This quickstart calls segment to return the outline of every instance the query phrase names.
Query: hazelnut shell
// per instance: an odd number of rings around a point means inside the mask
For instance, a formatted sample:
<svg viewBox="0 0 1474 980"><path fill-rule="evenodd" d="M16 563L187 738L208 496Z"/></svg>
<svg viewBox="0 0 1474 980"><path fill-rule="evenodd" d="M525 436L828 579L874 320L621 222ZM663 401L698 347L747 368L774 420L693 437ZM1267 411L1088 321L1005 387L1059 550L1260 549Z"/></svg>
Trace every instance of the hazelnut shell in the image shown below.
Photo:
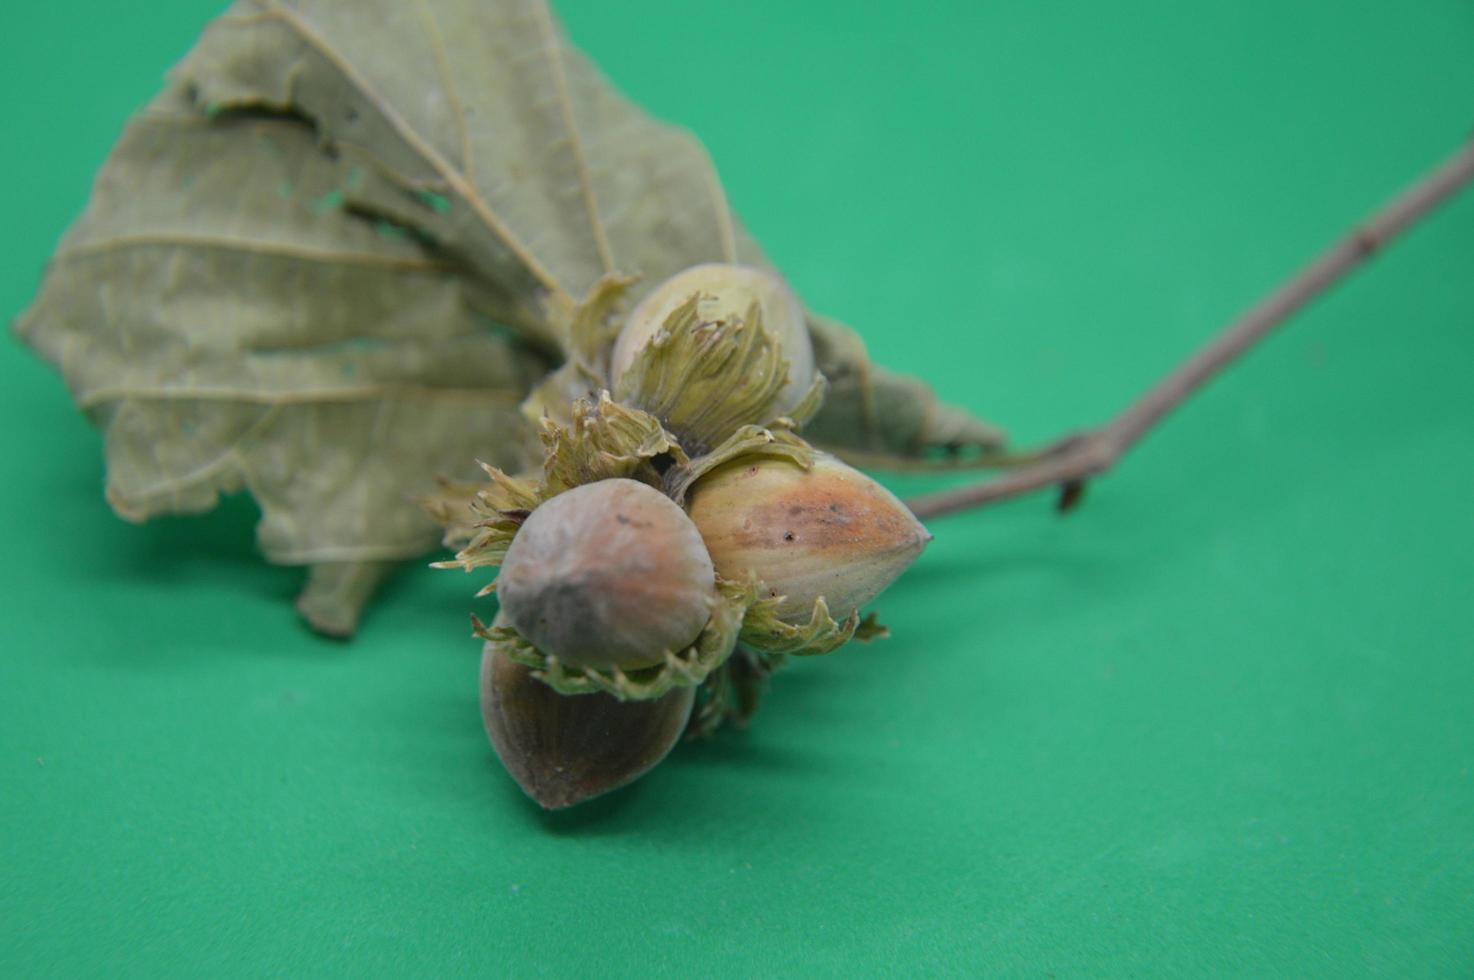
<svg viewBox="0 0 1474 980"><path fill-rule="evenodd" d="M682 509L659 491L630 479L615 478L575 487L543 503L528 516L510 544L496 582L504 618L530 643L566 664L583 667L632 669L660 663L667 651L680 652L696 640L709 619L716 596L715 571L700 534Z"/></svg>
<svg viewBox="0 0 1474 980"><path fill-rule="evenodd" d="M484 645L480 679L482 717L486 732L500 760L526 794L547 810L564 808L629 784L659 763L682 736L694 703L695 688L677 687L655 701L622 701L603 693L573 696L561 695L534 677L529 668L515 662L489 644Z"/></svg>
<svg viewBox="0 0 1474 980"><path fill-rule="evenodd" d="M739 581L754 573L768 596L783 597L775 611L779 619L797 625L808 621L817 600L824 597L832 616L842 621L878 595L912 563L932 537L904 504L872 478L822 453L808 470L784 459L737 460L713 471L696 482L688 498L690 516L701 533L720 576Z"/></svg>

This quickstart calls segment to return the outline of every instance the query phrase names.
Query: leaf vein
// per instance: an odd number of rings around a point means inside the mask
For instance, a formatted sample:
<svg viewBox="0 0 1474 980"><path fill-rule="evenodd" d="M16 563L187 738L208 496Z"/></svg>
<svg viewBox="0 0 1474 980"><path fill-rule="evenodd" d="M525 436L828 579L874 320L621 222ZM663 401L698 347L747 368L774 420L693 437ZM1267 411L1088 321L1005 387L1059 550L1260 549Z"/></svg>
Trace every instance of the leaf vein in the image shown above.
<svg viewBox="0 0 1474 980"><path fill-rule="evenodd" d="M417 0L417 10L430 42L445 92L456 118L461 144L461 168L469 180L474 181L474 165L469 126L463 102L451 71L445 42L437 19L425 0Z"/></svg>
<svg viewBox="0 0 1474 980"><path fill-rule="evenodd" d="M297 12L272 0L255 0L265 7L254 17L236 16L234 20L272 19L282 23L336 68L382 115L399 136L446 181L449 188L466 203L502 243L548 291L568 303L572 302L572 295L497 215L473 183L450 163L385 100L376 92L365 77L304 19Z"/></svg>
<svg viewBox="0 0 1474 980"><path fill-rule="evenodd" d="M597 250L605 273L610 274L615 272L614 262L606 231L601 220L581 135L574 116L567 77L562 58L562 49L546 0L535 0L534 5L539 28L544 41L542 48L548 59L553 78L555 95L566 132L570 151L573 157Z"/></svg>
<svg viewBox="0 0 1474 980"><path fill-rule="evenodd" d="M138 399L164 401L190 400L235 402L283 407L301 405L384 400L466 400L484 404L488 401L510 407L517 405L521 398L515 393L484 388L463 388L386 384L321 389L313 391L275 392L225 386L183 385L149 385L100 387L77 397L78 406L87 409L105 403Z"/></svg>
<svg viewBox="0 0 1474 980"><path fill-rule="evenodd" d="M409 271L445 271L445 265L428 259L334 250L284 242L276 242L223 235L210 235L179 232L159 232L116 235L57 250L54 261L67 261L136 248L153 247L201 248L273 256L318 263L353 265Z"/></svg>

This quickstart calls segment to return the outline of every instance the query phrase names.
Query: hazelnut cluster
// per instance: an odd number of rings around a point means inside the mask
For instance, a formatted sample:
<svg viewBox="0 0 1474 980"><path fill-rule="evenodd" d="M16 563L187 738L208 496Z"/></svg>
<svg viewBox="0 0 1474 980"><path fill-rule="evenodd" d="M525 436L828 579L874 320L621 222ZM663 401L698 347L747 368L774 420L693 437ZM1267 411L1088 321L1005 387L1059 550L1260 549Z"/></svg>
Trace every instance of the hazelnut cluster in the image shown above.
<svg viewBox="0 0 1474 980"><path fill-rule="evenodd" d="M498 613L491 625L475 624L484 643L480 693L486 730L504 765L528 794L545 808L565 807L626 784L654 767L684 734L699 736L751 716L767 676L789 656L822 653L883 630L859 612L917 557L931 536L899 500L869 477L812 447L797 433L824 396L802 307L782 279L762 269L717 264L692 267L656 287L623 318L616 312L627 281L607 280L567 322L572 357L523 406L542 426L542 471L514 476L489 467L486 486L450 489L430 507L460 550L449 566L470 569L497 566Z"/></svg>

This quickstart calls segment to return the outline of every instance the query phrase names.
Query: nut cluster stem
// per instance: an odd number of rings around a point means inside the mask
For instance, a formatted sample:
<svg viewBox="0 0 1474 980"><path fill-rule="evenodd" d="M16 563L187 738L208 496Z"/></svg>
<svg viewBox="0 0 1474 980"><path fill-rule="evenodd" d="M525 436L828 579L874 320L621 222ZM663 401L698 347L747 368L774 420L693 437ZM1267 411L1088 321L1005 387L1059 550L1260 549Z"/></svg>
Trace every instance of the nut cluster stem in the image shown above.
<svg viewBox="0 0 1474 980"><path fill-rule="evenodd" d="M1470 140L1457 152L1414 183L1280 287L1225 328L1214 340L1183 362L1106 425L1058 440L1041 451L1035 460L1000 476L980 483L912 498L906 503L919 518L925 519L978 507L1051 486L1061 487L1060 510L1068 510L1079 500L1086 481L1105 472L1161 420L1258 341L1474 179L1474 140Z"/></svg>

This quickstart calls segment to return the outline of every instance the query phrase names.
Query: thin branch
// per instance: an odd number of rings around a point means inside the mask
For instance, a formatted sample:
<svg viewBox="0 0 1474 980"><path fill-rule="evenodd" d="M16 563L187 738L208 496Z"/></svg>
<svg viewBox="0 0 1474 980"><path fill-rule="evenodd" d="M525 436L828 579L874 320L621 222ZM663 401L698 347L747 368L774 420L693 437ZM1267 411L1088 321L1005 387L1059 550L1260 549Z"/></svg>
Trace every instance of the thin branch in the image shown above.
<svg viewBox="0 0 1474 980"><path fill-rule="evenodd" d="M984 470L1001 470L1017 468L1035 462L1047 453L1048 449L1023 451L985 450L975 455L944 455L917 457L900 457L887 452L834 446L827 444L815 444L821 449L853 467L864 470L878 470L890 473L929 474L933 475Z"/></svg>
<svg viewBox="0 0 1474 980"><path fill-rule="evenodd" d="M913 498L907 503L919 518L930 518L988 504L1050 486L1061 487L1060 508L1066 511L1079 500L1087 480L1105 472L1163 418L1268 333L1474 179L1474 144L1473 140L1377 212L1295 276L1223 330L1217 338L1186 360L1106 425L1060 440L1041 451L1038 460L986 482Z"/></svg>

